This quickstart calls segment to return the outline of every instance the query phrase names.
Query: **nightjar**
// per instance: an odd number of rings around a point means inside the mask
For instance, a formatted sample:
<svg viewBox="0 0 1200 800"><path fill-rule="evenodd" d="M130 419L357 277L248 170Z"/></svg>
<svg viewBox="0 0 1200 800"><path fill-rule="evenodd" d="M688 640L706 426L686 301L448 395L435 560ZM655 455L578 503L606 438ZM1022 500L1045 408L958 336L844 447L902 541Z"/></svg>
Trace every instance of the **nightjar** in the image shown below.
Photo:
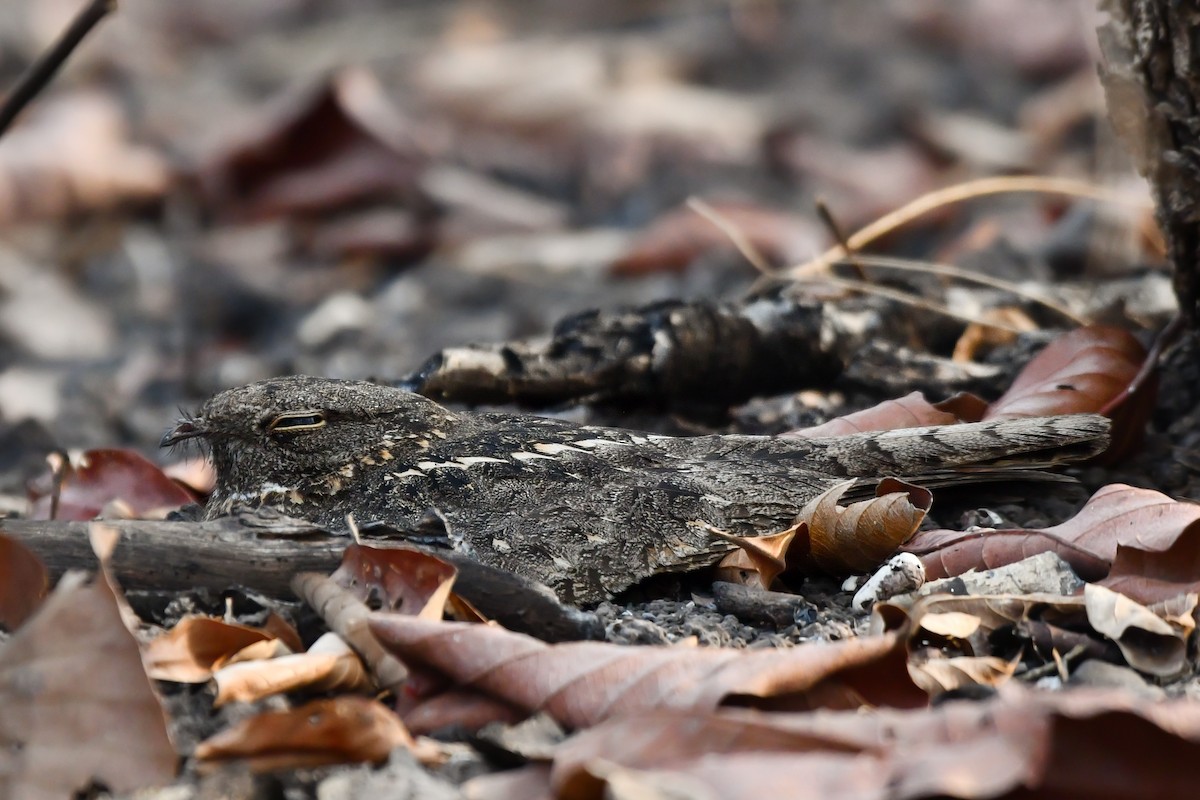
<svg viewBox="0 0 1200 800"><path fill-rule="evenodd" d="M218 481L205 511L208 518L228 513L235 505L265 506L336 529L344 528L347 513L363 524L378 521L400 529L413 528L432 510L445 520L452 547L467 556L548 584L567 602L595 602L650 575L709 563L729 544L711 538L696 521L748 536L785 528L806 502L846 477L878 478L890 474L928 485L965 482L1094 454L1106 445L1108 421L1094 414L1038 418L812 439L730 435L667 437L614 428L586 427L530 415L454 412L414 393L377 384L298 376L266 380L219 393L163 436L163 446L198 437L209 446Z"/></svg>

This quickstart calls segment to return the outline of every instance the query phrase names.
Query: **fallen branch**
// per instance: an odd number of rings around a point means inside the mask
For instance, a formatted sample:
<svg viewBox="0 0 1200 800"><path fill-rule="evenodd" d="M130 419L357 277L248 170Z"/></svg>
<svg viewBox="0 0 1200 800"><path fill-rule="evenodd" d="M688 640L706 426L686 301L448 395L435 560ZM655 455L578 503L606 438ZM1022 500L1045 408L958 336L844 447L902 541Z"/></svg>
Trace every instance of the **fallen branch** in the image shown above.
<svg viewBox="0 0 1200 800"><path fill-rule="evenodd" d="M109 567L123 588L133 590L181 591L201 588L222 591L232 586L246 586L271 597L293 598L290 582L298 572L330 573L339 566L348 539L301 520L271 516L260 512L198 522L112 520L104 523L122 533ZM494 568L484 566L452 552L436 549L432 552L460 569L456 591L482 612L511 630L529 633L547 641L602 637L604 628L593 615L560 604L548 589ZM42 559L53 581L70 569L95 570L96 562L88 537L88 522L5 520L0 532L24 543ZM386 548L387 541L365 542Z"/></svg>

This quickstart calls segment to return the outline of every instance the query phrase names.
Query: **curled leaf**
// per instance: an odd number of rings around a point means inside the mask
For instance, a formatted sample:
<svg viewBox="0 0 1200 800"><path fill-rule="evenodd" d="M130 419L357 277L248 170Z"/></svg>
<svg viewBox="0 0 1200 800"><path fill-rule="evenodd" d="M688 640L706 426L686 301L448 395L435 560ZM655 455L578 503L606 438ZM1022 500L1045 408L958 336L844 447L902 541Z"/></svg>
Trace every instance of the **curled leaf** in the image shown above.
<svg viewBox="0 0 1200 800"><path fill-rule="evenodd" d="M1048 551L1058 553L1086 581L1100 580L1107 574L1121 545L1155 553L1169 549L1190 525L1200 519L1200 504L1178 501L1156 491L1119 484L1110 484L1100 489L1074 517L1059 525L1039 530L1023 529L1008 530L982 529L966 532L942 530L921 531L904 546L906 550L920 556L925 565L928 579L957 575L972 569L989 569L1014 563L1035 554Z"/></svg>
<svg viewBox="0 0 1200 800"><path fill-rule="evenodd" d="M878 485L875 498L854 503L849 506L838 506L837 501L856 481L846 481L831 488L807 504L796 517L808 523L811 563L819 569L835 574L872 571L915 533L932 504L932 494L926 489L892 478L884 478Z"/></svg>

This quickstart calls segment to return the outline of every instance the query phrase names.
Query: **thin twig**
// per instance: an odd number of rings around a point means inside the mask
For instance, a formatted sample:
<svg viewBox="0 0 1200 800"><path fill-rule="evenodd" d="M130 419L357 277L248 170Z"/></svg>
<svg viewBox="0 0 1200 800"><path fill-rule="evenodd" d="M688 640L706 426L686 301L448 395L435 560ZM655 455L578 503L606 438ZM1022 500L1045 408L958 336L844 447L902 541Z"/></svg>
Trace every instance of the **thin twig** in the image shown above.
<svg viewBox="0 0 1200 800"><path fill-rule="evenodd" d="M856 274L856 279L865 283L870 281L862 264L859 260L856 252L849 242L844 231L833 215L826 201L821 197L816 197L815 206L819 217L830 233L835 242L839 245L846 254L845 258L840 260L853 268Z"/></svg>
<svg viewBox="0 0 1200 800"><path fill-rule="evenodd" d="M1005 331L1018 335L1025 333L1022 329L999 322L986 320L976 316L955 311L947 307L918 296L872 283L864 283L856 280L827 276L799 279L803 282L822 284L829 284L864 294L879 296L965 322Z"/></svg>
<svg viewBox="0 0 1200 800"><path fill-rule="evenodd" d="M770 276L776 272L767 259L741 230L738 226L734 224L707 202L697 197L691 197L686 201L687 206L711 223L724 233L739 252L764 276Z"/></svg>
<svg viewBox="0 0 1200 800"><path fill-rule="evenodd" d="M1027 193L1056 194L1088 198L1123 205L1144 205L1130 203L1128 199L1116 192L1080 180L1039 176L998 176L970 181L930 192L885 215L847 238L847 246L856 251L889 232L941 207L976 197L1010 193ZM839 244L806 264L788 268L787 273L813 268L812 264L827 264L846 257L846 250Z"/></svg>
<svg viewBox="0 0 1200 800"><path fill-rule="evenodd" d="M49 520L56 520L59 510L62 492L66 478L67 473L70 468L70 457L67 451L59 449L51 452L46 456L51 468L51 477L52 481L48 516Z"/></svg>
<svg viewBox="0 0 1200 800"><path fill-rule="evenodd" d="M116 10L118 0L91 0L78 14L56 43L36 60L25 72L0 106L0 136L2 136L28 104L44 89L70 55L102 18Z"/></svg>
<svg viewBox="0 0 1200 800"><path fill-rule="evenodd" d="M975 272L951 265L927 261L857 253L855 257L858 262L868 266L934 274L987 286L1001 290L1043 306L1078 325L1087 325L1091 322L1051 299L1029 290L1016 283Z"/></svg>
<svg viewBox="0 0 1200 800"><path fill-rule="evenodd" d="M915 295L857 280L836 278L829 275L811 276L812 268L807 268L801 271L808 274L791 278L799 283L805 281L835 285L842 288L866 294L873 294L970 323L1001 330L1020 335L1023 331L1014 327L953 311L948 308ZM697 198L690 198L686 204L720 229L740 253L767 278L772 272L767 260L735 224L710 205Z"/></svg>

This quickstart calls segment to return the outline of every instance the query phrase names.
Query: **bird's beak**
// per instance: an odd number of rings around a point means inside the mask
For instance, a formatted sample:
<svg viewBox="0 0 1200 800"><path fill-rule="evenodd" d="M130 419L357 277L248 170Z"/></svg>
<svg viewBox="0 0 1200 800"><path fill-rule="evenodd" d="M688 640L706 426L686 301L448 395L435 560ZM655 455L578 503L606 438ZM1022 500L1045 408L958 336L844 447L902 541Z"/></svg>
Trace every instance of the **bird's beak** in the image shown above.
<svg viewBox="0 0 1200 800"><path fill-rule="evenodd" d="M160 447L169 447L184 441L202 436L206 434L203 424L203 420L198 418L182 419L172 428L165 433L160 441Z"/></svg>

